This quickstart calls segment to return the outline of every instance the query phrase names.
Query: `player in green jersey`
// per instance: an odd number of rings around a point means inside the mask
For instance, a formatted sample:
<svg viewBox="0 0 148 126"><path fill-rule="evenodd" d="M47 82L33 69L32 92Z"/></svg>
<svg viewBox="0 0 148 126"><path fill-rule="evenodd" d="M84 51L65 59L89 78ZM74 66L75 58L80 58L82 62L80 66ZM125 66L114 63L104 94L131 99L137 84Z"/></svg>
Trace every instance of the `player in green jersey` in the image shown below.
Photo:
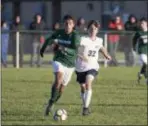
<svg viewBox="0 0 148 126"><path fill-rule="evenodd" d="M58 102L57 101L60 97L62 93L64 88L69 82L74 71L75 62L76 58L77 46L79 45L80 39L79 41L79 36L74 29L75 23L74 18L69 15L68 15L64 17L64 29L61 29L56 31L48 38L47 39L44 44L40 51L41 56L43 57L43 54L47 45L51 45L53 47L54 53L53 63L52 63L54 75L55 75L55 80L51 90L51 97L46 108L45 113L46 117L49 113L50 112L52 112L54 103Z"/></svg>
<svg viewBox="0 0 148 126"><path fill-rule="evenodd" d="M144 75L146 79L146 83L147 81L147 76L148 78L147 69L147 63L148 47L148 29L147 22L144 18L140 20L140 23L141 31L138 31L137 34L136 32L134 37L133 40L133 46L135 51L138 51L138 53L140 56L140 60L142 64L142 66L140 72L138 74L138 82L139 84L142 76L143 75Z"/></svg>

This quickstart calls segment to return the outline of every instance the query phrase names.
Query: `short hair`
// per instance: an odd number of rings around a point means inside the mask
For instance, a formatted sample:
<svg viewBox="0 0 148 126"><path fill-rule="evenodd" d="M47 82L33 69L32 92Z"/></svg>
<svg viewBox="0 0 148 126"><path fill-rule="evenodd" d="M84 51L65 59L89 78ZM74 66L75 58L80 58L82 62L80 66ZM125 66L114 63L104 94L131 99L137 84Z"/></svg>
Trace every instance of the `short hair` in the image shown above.
<svg viewBox="0 0 148 126"><path fill-rule="evenodd" d="M63 19L63 21L69 20L73 20L75 22L74 16L73 18L71 15L65 15Z"/></svg>
<svg viewBox="0 0 148 126"><path fill-rule="evenodd" d="M145 19L144 17L140 19L140 22L144 21L147 22L146 17Z"/></svg>
<svg viewBox="0 0 148 126"><path fill-rule="evenodd" d="M90 20L92 21L89 21L87 28L89 29L91 25L93 25L98 28L99 28L99 22L94 20Z"/></svg>

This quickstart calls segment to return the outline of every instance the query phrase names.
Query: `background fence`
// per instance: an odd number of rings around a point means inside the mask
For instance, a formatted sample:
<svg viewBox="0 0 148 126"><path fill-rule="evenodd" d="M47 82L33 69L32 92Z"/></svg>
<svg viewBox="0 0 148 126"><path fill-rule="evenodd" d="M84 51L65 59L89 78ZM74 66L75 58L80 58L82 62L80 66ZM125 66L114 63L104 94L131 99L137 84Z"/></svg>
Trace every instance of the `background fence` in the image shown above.
<svg viewBox="0 0 148 126"><path fill-rule="evenodd" d="M48 46L47 50L46 50L44 58L42 59L39 54L39 51L43 43L43 38L45 39L49 36L51 35L52 31L29 31L25 30L27 31L18 31L2 32L1 35L5 34L9 35L8 40L8 62L9 66L13 66L18 68L21 67L25 66L29 66L33 67L37 65L38 67L48 65L51 63L53 55ZM104 42L104 45L107 49L110 54L113 58L113 62L108 62L100 55L99 63L103 64L105 67L108 66L114 66L123 65L130 66L139 65L139 62L138 57L132 48L132 37L133 39L134 32L120 32L102 31L97 35L102 38L103 38Z"/></svg>

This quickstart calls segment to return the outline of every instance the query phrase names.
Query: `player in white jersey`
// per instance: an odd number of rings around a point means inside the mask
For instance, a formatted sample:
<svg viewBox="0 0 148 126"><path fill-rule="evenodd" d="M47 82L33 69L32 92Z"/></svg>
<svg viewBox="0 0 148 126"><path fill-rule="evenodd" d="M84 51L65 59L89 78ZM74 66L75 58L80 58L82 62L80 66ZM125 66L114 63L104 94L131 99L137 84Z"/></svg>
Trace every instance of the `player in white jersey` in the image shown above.
<svg viewBox="0 0 148 126"><path fill-rule="evenodd" d="M89 105L91 100L92 92L92 83L95 77L98 73L99 67L98 60L99 54L99 50L104 55L106 59L111 60L111 58L108 54L106 50L103 46L103 39L98 37L97 36L98 31L99 27L99 25L95 20L91 20L88 25L88 36L84 37L81 38L80 46L79 47L78 52L78 56L76 62L76 69L77 81L80 85L81 89L81 95L83 103L83 115L87 115L90 114Z"/></svg>

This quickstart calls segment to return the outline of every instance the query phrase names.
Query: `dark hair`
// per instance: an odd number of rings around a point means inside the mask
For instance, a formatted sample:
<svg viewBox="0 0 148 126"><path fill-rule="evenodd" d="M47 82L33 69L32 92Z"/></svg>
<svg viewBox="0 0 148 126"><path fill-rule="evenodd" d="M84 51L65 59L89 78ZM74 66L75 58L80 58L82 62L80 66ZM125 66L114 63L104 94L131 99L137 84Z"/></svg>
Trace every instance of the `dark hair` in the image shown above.
<svg viewBox="0 0 148 126"><path fill-rule="evenodd" d="M99 23L97 22L98 21L93 20L89 21L87 28L88 30L92 24L93 25L98 28L99 27Z"/></svg>
<svg viewBox="0 0 148 126"><path fill-rule="evenodd" d="M63 19L63 21L69 20L73 20L75 22L74 16L73 18L71 15L65 15Z"/></svg>
<svg viewBox="0 0 148 126"><path fill-rule="evenodd" d="M147 22L146 17L145 19L144 17L140 19L140 22L145 21Z"/></svg>
<svg viewBox="0 0 148 126"><path fill-rule="evenodd" d="M128 18L128 20L131 20L131 18L135 18L135 19L137 23L137 19L135 15L131 14Z"/></svg>

